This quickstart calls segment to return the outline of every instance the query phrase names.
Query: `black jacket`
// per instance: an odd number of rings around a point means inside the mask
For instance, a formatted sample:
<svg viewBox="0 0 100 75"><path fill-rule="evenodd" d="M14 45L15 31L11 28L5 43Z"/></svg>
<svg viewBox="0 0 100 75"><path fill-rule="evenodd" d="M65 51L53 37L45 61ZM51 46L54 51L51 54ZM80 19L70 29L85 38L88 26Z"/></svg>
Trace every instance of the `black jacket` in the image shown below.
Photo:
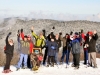
<svg viewBox="0 0 100 75"><path fill-rule="evenodd" d="M57 52L59 52L59 48L61 47L61 40L59 39L54 41L56 42L58 47Z"/></svg>
<svg viewBox="0 0 100 75"><path fill-rule="evenodd" d="M92 38L89 42L89 37L87 38L86 43L87 44L89 45L88 50L89 54L91 52L96 52L95 45L96 47L96 42L98 38L98 35L96 33L95 36L94 34Z"/></svg>
<svg viewBox="0 0 100 75"><path fill-rule="evenodd" d="M9 35L6 37L6 50L4 51L6 54L10 54L13 55L14 47L14 45L11 46L8 41Z"/></svg>

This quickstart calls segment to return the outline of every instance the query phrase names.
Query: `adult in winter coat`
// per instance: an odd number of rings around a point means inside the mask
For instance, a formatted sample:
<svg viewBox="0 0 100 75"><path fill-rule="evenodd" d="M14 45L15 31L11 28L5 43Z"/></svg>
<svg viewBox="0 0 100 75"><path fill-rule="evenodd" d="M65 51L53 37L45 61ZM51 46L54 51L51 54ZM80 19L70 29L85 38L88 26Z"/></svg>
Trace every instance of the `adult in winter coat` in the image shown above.
<svg viewBox="0 0 100 75"><path fill-rule="evenodd" d="M8 40L8 39L11 34L11 32L7 35L6 40L6 47L4 48L6 48L4 52L5 52L6 56L6 62L3 73L7 73L11 72L10 67L10 63L12 59L13 55L14 48L14 44L12 39Z"/></svg>
<svg viewBox="0 0 100 75"><path fill-rule="evenodd" d="M54 67L55 57L57 51L57 47L58 47L56 42L55 41L54 37L52 37L50 42L49 40L46 44L48 48L48 54L47 52L48 57L48 61L47 64L48 62L47 66L48 68L50 64L52 67ZM52 63L50 63L50 62L51 62Z"/></svg>
<svg viewBox="0 0 100 75"><path fill-rule="evenodd" d="M47 58L48 48L48 47L46 45L45 49L46 47L43 60L43 64L44 66ZM47 36L46 41L46 42L49 41L51 41L51 36L54 36L53 32L52 32Z"/></svg>
<svg viewBox="0 0 100 75"><path fill-rule="evenodd" d="M73 59L73 63L72 67L76 67L74 68L77 69L79 68L80 58L80 43L78 39L77 40L77 35L75 34L74 38L73 36L72 45L72 49Z"/></svg>
<svg viewBox="0 0 100 75"><path fill-rule="evenodd" d="M27 36L24 36L24 40L20 40L20 46L21 44L20 48L21 46L20 52L20 56L19 61L17 67L17 72L19 70L22 64L23 59L24 57L24 65L23 69L27 68L27 61L29 49L30 45L29 47L29 41L27 40Z"/></svg>
<svg viewBox="0 0 100 75"><path fill-rule="evenodd" d="M56 34L55 38L55 42L56 41L58 46L57 51L55 57L55 63L58 64L58 57L59 49L61 46L61 41L58 34Z"/></svg>
<svg viewBox="0 0 100 75"><path fill-rule="evenodd" d="M36 41L35 44L36 49L37 48L41 48L42 49L45 45L45 39L42 33L39 34L39 36L37 35L33 32L34 28L32 26L31 30L32 34Z"/></svg>
<svg viewBox="0 0 100 75"><path fill-rule="evenodd" d="M92 33L93 32L89 32L89 37L86 41L86 45L88 49L88 56L89 60L88 58L89 62L89 64L91 67L93 63L95 69L96 67L97 69L96 58L96 49L95 48L97 39L98 39L97 31L96 30Z"/></svg>
<svg viewBox="0 0 100 75"><path fill-rule="evenodd" d="M63 43L63 50L60 62L62 63L64 60L65 54L66 56L66 63L68 66L68 61L69 59L68 58L69 54L68 56L69 52L68 47L67 41L68 43L68 34L66 34L65 37L62 38L60 34L60 38Z"/></svg>

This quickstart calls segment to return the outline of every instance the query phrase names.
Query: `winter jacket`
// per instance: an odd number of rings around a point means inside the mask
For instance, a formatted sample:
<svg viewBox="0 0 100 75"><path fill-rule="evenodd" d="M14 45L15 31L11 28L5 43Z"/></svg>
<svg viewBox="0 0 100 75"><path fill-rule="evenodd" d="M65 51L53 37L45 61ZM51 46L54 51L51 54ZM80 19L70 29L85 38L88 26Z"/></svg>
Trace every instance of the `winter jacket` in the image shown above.
<svg viewBox="0 0 100 75"><path fill-rule="evenodd" d="M24 39L24 33L22 33L24 32L20 33L20 35L23 41Z"/></svg>
<svg viewBox="0 0 100 75"><path fill-rule="evenodd" d="M24 54L28 54L30 46L29 42L27 41L21 40L20 43L21 46L19 47L21 47L20 52L20 53Z"/></svg>
<svg viewBox="0 0 100 75"><path fill-rule="evenodd" d="M77 39L73 39L75 40L72 40L72 53L75 54L79 54L80 52L80 43Z"/></svg>
<svg viewBox="0 0 100 75"><path fill-rule="evenodd" d="M85 35L84 33L81 33L81 36L83 40L86 40Z"/></svg>
<svg viewBox="0 0 100 75"><path fill-rule="evenodd" d="M98 35L96 34L94 35L93 35L91 40L89 42L89 37L87 38L86 43L87 44L89 45L88 50L89 54L91 52L96 52L95 45L96 47L96 42L98 38Z"/></svg>
<svg viewBox="0 0 100 75"><path fill-rule="evenodd" d="M34 53L33 52L34 45L32 41L29 41L30 49L30 53Z"/></svg>
<svg viewBox="0 0 100 75"><path fill-rule="evenodd" d="M70 39L67 38L67 40L64 36L63 39L60 35L60 39L63 43L63 51L64 53L67 49L68 51L68 46L70 42Z"/></svg>
<svg viewBox="0 0 100 75"><path fill-rule="evenodd" d="M60 39L63 43L63 47L66 47L66 38L65 37L61 37L61 34L60 37L59 35Z"/></svg>
<svg viewBox="0 0 100 75"><path fill-rule="evenodd" d="M8 38L9 38L9 34L6 38L6 48L4 52L7 54L11 54L13 57L14 45L11 46L9 43Z"/></svg>
<svg viewBox="0 0 100 75"><path fill-rule="evenodd" d="M36 41L35 46L38 47L43 48L41 47L45 46L45 40L44 35L42 38L38 38L40 37L38 36L33 32L32 31L33 38L34 36Z"/></svg>
<svg viewBox="0 0 100 75"><path fill-rule="evenodd" d="M48 46L48 51L47 55L50 56L55 56L57 51L57 47L58 47L56 42L47 41L49 42L46 43L47 48Z"/></svg>
<svg viewBox="0 0 100 75"><path fill-rule="evenodd" d="M57 52L59 52L59 48L61 47L61 40L59 39L54 41L57 43L58 47Z"/></svg>

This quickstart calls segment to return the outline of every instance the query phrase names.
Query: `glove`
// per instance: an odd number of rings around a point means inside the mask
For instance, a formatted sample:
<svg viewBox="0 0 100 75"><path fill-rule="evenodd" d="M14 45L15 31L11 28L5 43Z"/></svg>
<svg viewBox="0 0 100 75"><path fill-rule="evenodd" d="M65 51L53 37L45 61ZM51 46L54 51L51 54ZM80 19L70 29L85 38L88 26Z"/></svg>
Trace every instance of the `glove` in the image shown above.
<svg viewBox="0 0 100 75"><path fill-rule="evenodd" d="M8 36L9 36L13 33L9 32Z"/></svg>
<svg viewBox="0 0 100 75"><path fill-rule="evenodd" d="M23 29L21 29L21 34L23 31Z"/></svg>

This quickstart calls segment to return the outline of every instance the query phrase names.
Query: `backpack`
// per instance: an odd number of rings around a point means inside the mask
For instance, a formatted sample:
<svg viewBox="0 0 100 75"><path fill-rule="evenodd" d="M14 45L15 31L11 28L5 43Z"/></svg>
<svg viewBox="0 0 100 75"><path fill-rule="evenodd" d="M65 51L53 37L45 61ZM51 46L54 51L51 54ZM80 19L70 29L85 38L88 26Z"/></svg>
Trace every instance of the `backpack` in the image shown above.
<svg viewBox="0 0 100 75"><path fill-rule="evenodd" d="M4 52L6 50L6 46L4 46Z"/></svg>

